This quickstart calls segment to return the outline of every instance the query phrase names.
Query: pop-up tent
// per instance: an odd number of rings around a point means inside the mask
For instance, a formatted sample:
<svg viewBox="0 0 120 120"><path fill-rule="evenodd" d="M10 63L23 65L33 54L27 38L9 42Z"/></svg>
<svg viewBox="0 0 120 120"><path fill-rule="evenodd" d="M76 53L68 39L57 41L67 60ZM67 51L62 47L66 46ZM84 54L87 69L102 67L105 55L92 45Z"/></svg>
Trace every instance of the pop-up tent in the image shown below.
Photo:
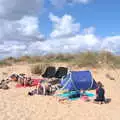
<svg viewBox="0 0 120 120"><path fill-rule="evenodd" d="M70 91L74 91L82 89L85 90L91 89L95 89L97 86L96 82L95 81L92 77L92 75L90 71L72 71L70 72L69 72L67 76L61 80L61 83L62 89L66 89Z"/></svg>

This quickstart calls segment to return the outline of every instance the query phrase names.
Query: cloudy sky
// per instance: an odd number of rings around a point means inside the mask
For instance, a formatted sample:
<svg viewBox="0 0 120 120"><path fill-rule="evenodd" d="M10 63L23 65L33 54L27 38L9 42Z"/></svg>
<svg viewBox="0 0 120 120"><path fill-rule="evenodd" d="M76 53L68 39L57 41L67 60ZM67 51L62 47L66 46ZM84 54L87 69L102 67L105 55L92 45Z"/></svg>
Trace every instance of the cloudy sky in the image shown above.
<svg viewBox="0 0 120 120"><path fill-rule="evenodd" d="M70 53L88 50L96 51L103 50L108 50L114 53L120 53L120 7L120 0L0 0L0 58L11 56L18 57L16 56L31 55L41 55L51 53Z"/></svg>

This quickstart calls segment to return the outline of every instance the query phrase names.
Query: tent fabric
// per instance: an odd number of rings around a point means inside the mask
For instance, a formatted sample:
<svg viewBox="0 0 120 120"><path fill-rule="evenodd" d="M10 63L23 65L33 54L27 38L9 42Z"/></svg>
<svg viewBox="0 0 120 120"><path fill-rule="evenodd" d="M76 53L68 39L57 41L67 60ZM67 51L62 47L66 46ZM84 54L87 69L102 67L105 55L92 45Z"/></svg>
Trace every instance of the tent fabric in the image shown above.
<svg viewBox="0 0 120 120"><path fill-rule="evenodd" d="M63 67L59 67L56 72L55 77L58 78L62 78L62 77L67 75L68 69L68 68Z"/></svg>
<svg viewBox="0 0 120 120"><path fill-rule="evenodd" d="M50 66L49 68L48 66L45 72L42 76L42 77L46 78L50 78L55 77L56 69L55 67Z"/></svg>
<svg viewBox="0 0 120 120"><path fill-rule="evenodd" d="M91 88L92 89L96 89L98 87L96 82L93 78L93 84Z"/></svg>
<svg viewBox="0 0 120 120"><path fill-rule="evenodd" d="M94 79L93 81L92 75L90 71L73 71L71 72L66 76L67 77L61 80L62 89L66 89L70 91L76 91L81 89L85 90L90 89L95 89L96 87L96 83Z"/></svg>

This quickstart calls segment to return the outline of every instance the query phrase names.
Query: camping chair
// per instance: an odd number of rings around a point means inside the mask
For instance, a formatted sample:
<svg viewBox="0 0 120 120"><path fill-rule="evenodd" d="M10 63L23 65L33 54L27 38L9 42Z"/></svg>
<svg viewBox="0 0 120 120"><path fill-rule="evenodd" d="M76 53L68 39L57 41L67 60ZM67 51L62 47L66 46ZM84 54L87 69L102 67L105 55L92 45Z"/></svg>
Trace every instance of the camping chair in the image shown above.
<svg viewBox="0 0 120 120"><path fill-rule="evenodd" d="M57 68L51 66L49 67L48 67L42 76L44 78L51 78L55 77L56 69Z"/></svg>

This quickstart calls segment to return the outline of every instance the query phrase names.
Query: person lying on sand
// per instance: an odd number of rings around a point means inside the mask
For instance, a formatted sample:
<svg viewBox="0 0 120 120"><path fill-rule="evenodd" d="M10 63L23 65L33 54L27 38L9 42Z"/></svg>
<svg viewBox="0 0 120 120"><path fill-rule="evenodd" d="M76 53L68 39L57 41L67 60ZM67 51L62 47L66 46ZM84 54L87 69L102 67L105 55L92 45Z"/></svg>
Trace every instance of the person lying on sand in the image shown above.
<svg viewBox="0 0 120 120"><path fill-rule="evenodd" d="M16 81L17 82L19 77L20 76L16 74L12 74L8 79L12 81Z"/></svg>
<svg viewBox="0 0 120 120"><path fill-rule="evenodd" d="M20 75L16 74L12 74L9 79L13 80L11 81L16 81L17 82L21 85L25 86L30 85L31 86L33 81L32 81L31 77L28 77L24 74L18 74Z"/></svg>

